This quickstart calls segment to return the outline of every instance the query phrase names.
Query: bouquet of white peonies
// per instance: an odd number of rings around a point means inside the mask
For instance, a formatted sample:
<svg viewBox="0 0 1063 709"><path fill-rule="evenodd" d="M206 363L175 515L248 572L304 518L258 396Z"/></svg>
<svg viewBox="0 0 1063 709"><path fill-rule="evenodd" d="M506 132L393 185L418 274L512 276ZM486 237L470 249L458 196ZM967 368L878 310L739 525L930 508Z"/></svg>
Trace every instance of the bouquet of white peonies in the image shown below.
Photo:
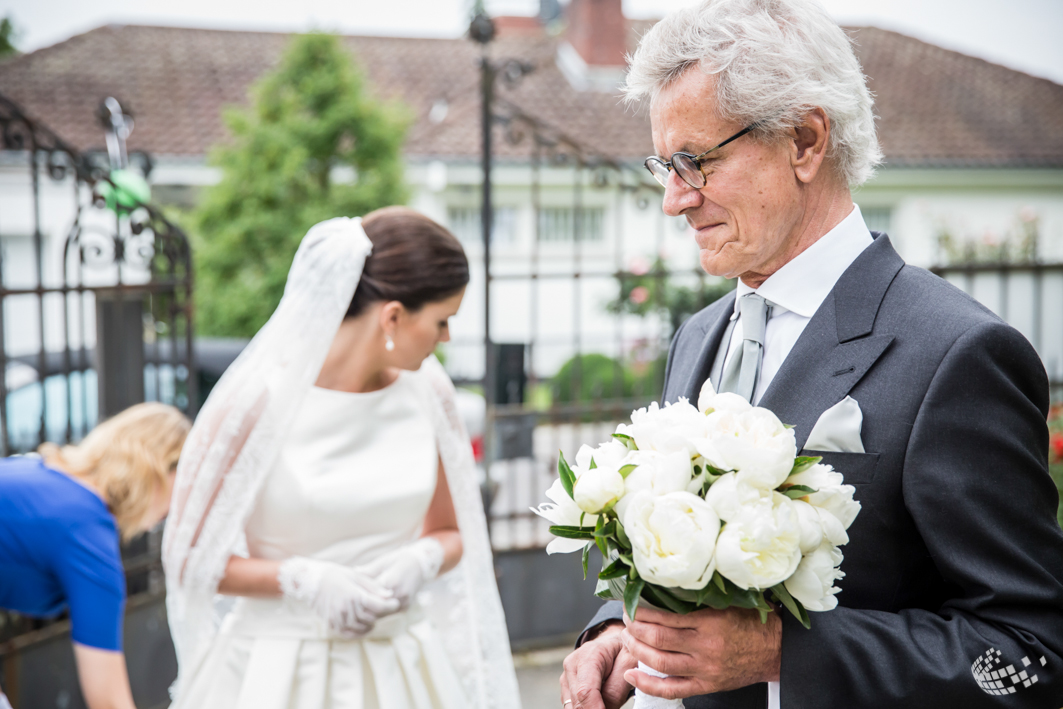
<svg viewBox="0 0 1063 709"><path fill-rule="evenodd" d="M764 623L773 610L766 593L809 628L808 611L827 611L837 606L835 581L842 578L840 546L848 542L847 530L861 509L852 486L843 484L843 476L816 457L798 457L794 432L767 409L752 406L737 394L717 394L707 380L695 408L685 398L660 408L656 403L632 413L631 424L620 424L611 440L596 447L581 446L572 466L559 454L559 478L545 494L552 501L532 510L551 522L550 532L557 537L547 547L548 554L582 551L585 578L591 549L596 546L604 558L596 593L602 598L623 600L627 615L633 618L640 600L681 615L702 608L724 609L733 606L758 610ZM681 701L664 702L637 692L636 708L681 706Z"/></svg>

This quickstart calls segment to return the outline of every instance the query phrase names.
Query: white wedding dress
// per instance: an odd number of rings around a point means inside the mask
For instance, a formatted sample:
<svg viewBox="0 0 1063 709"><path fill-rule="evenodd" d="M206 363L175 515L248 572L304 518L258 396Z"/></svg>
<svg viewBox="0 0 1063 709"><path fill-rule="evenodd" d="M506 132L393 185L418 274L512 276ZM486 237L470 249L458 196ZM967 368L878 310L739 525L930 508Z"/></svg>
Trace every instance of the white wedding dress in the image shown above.
<svg viewBox="0 0 1063 709"><path fill-rule="evenodd" d="M366 563L417 538L436 487L439 461L436 431L412 380L418 374L403 371L395 382L382 390L366 393L349 393L312 387L308 391L251 511L245 530L249 556L277 560L299 555L353 566ZM175 709L464 709L470 705L438 633L416 602L406 611L381 619L369 635L355 641L334 636L309 606L292 600L239 598L224 622L203 664L180 693Z"/></svg>

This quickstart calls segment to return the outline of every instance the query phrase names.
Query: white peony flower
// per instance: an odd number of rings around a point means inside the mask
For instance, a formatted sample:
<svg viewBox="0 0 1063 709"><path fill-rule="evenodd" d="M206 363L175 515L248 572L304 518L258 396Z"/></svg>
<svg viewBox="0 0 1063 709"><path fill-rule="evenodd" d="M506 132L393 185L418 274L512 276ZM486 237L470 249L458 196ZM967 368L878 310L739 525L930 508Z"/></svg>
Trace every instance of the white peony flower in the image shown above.
<svg viewBox="0 0 1063 709"><path fill-rule="evenodd" d="M855 488L851 485L846 485L842 474L834 470L830 465L817 464L804 471L787 479L787 483L806 486L817 491L803 498L811 505L833 516L840 525L840 531L830 518L825 521L825 530L834 544L843 544L849 541L845 531L852 523L861 509L861 504L853 499ZM846 541L837 541L842 537Z"/></svg>
<svg viewBox="0 0 1063 709"><path fill-rule="evenodd" d="M754 503L762 499L770 498L771 492L751 485L744 481L740 481L738 474L731 472L723 475L710 486L706 496L706 500L723 522L728 522L737 516L743 505Z"/></svg>
<svg viewBox="0 0 1063 709"><path fill-rule="evenodd" d="M790 499L780 493L772 493L772 497L742 506L738 513L725 525L717 541L716 554L716 566L720 573L742 588L766 589L783 581L793 573L801 560L800 541L801 535L797 514Z"/></svg>
<svg viewBox="0 0 1063 709"><path fill-rule="evenodd" d="M794 500L794 508L797 514L800 531L800 547L802 554L807 554L818 548L824 539L824 529L821 519L820 510L801 500Z"/></svg>
<svg viewBox="0 0 1063 709"><path fill-rule="evenodd" d="M709 505L699 496L683 491L656 496L644 492L634 495L623 519L626 532L631 541L633 561L639 573L646 581L666 587L699 590L710 581L714 570L714 550L720 527L720 521Z"/></svg>
<svg viewBox="0 0 1063 709"><path fill-rule="evenodd" d="M538 507L530 508L532 512L549 521L552 525L571 526L580 526L580 519L583 515L583 526L594 526L597 522L597 515L585 514L568 494L559 479L554 481L545 494L553 502L543 503ZM546 549L548 554L561 553L568 553L580 550L589 543L585 540L578 540L563 538L555 538L548 545Z"/></svg>
<svg viewBox="0 0 1063 709"><path fill-rule="evenodd" d="M629 425L621 424L617 429L617 433L621 433L632 437L640 451L654 451L665 453L685 452L690 459L697 455L695 441L704 438L708 433L706 418L684 398L680 398L678 402L660 407L655 401L648 407L634 411Z"/></svg>
<svg viewBox="0 0 1063 709"><path fill-rule="evenodd" d="M838 604L835 595L841 590L833 585L835 581L844 577L844 573L838 568L843 559L842 552L829 542L825 542L816 549L803 557L795 572L784 584L787 590L795 598L809 611L826 611L834 609Z"/></svg>
<svg viewBox="0 0 1063 709"><path fill-rule="evenodd" d="M580 472L590 469L592 458L598 467L617 468L624 464L624 460L630 452L624 444L614 438L594 448L587 445L581 446L576 455L572 470L578 476Z"/></svg>
<svg viewBox="0 0 1063 709"><path fill-rule="evenodd" d="M615 503L625 494L625 482L623 477L616 469L600 467L584 471L576 480L573 487L573 498L577 506L582 510L590 514L599 514Z"/></svg>
<svg viewBox="0 0 1063 709"><path fill-rule="evenodd" d="M573 489L573 499L580 509L591 514L599 514L618 500L625 492L624 479L619 470L624 465L630 452L625 445L614 439L593 449L585 445L577 452L575 465L571 467L576 479Z"/></svg>
<svg viewBox="0 0 1063 709"><path fill-rule="evenodd" d="M616 509L618 515L622 519L631 500L637 492L647 492L654 495L659 495L686 490L692 478L691 462L686 453L681 451L667 454L652 450L632 451L625 464L634 464L638 466L627 475L624 496L617 502Z"/></svg>
<svg viewBox="0 0 1063 709"><path fill-rule="evenodd" d="M797 452L796 443L793 431L785 427L775 414L764 408L755 407L745 411L731 410L717 410L706 417L710 432L706 438L696 441L697 450L719 469L737 472L743 481L766 490L773 490L784 482L792 469Z"/></svg>
<svg viewBox="0 0 1063 709"><path fill-rule="evenodd" d="M751 404L742 397L733 393L727 393L717 394L710 380L706 379L699 394L697 409L703 414L712 411L727 411L741 413L753 408Z"/></svg>

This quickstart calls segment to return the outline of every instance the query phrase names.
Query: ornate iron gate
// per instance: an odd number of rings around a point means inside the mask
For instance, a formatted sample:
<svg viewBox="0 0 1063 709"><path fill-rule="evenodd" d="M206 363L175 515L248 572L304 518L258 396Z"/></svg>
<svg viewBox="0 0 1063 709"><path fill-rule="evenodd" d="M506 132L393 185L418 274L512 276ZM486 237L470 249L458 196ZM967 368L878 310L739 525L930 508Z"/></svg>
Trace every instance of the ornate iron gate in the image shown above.
<svg viewBox="0 0 1063 709"><path fill-rule="evenodd" d="M189 243L184 233L145 200L127 170L124 141L130 126L112 98L101 116L112 124L108 141L111 154L79 152L0 94L0 310L0 456L33 451L43 442L77 442L100 420L142 400L169 402L193 417L196 401L192 338L192 263ZM33 620L0 611L0 652L6 688L17 702L20 652L67 632L68 624ZM131 613L162 596L163 584L158 552L160 532L145 534L123 549ZM145 178L152 165L149 157L130 156L141 162Z"/></svg>

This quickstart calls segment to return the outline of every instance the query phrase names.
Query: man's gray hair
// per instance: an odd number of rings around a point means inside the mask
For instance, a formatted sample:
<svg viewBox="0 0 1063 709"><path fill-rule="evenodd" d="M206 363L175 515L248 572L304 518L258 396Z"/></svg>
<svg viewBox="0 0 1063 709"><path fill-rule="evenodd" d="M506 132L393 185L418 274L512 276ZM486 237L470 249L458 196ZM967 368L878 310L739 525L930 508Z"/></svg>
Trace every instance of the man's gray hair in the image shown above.
<svg viewBox="0 0 1063 709"><path fill-rule="evenodd" d="M634 53L624 89L628 101L655 100L659 93L694 65L714 77L717 114L722 119L746 125L758 123L757 136L768 141L783 136L788 129L798 125L811 108L820 107L831 121L828 157L837 172L853 187L869 179L882 159L874 124L873 101L848 36L815 0L706 0L700 4L671 13L648 31Z"/></svg>

